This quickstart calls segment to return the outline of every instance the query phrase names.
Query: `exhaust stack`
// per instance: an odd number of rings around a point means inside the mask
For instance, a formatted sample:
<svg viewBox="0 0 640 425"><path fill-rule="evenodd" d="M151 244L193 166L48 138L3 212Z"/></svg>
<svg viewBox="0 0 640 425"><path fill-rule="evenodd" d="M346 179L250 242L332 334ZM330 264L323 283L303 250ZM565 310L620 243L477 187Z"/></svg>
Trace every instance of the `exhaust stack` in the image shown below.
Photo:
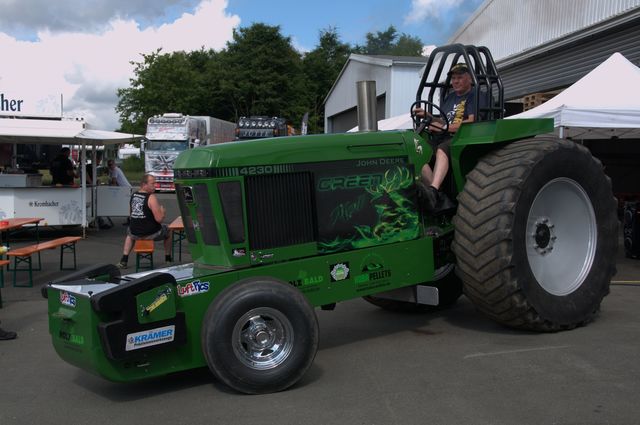
<svg viewBox="0 0 640 425"><path fill-rule="evenodd" d="M378 131L377 121L376 98L376 81L359 81L356 83L357 87L357 104L358 130L361 132L367 132Z"/></svg>

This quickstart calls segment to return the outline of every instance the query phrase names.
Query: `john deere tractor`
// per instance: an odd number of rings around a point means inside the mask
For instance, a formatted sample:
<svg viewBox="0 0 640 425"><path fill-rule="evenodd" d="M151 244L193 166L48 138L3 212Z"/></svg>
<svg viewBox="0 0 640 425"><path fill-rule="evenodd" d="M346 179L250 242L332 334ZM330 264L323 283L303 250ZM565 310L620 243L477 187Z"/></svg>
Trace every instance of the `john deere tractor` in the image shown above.
<svg viewBox="0 0 640 425"><path fill-rule="evenodd" d="M436 49L430 57L417 92L417 106L427 110L426 118L415 117L415 130L338 134L241 141L197 148L183 152L175 162L176 191L193 263L124 276L112 265L97 265L48 284L44 291L49 303L50 331L56 351L65 361L114 381L131 381L209 365L215 377L241 393L265 393L283 390L298 382L312 364L318 345L318 325L314 308L332 309L338 302L360 297L384 309L421 311L452 304L464 293L480 311L506 326L535 331L564 331L591 321L609 289L617 244L616 203L600 163L581 145L549 135L553 130L553 121L503 119L502 84L488 49L453 44ZM455 63L464 63L471 69L479 120L461 126L452 140L450 177L444 188L450 199L457 199L456 207L435 215L421 207L420 171L434 156L429 121L439 114L439 103L450 89L448 71Z"/></svg>

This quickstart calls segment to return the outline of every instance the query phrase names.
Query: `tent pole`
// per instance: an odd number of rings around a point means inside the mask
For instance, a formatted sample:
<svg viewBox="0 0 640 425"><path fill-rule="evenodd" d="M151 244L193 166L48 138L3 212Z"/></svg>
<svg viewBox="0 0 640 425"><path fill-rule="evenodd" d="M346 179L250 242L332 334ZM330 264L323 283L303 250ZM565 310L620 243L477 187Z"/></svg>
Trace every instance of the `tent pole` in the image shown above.
<svg viewBox="0 0 640 425"><path fill-rule="evenodd" d="M99 229L97 213L97 188L98 184L97 167L97 146L94 140L92 143L92 176L91 199L91 218L94 223L95 230Z"/></svg>
<svg viewBox="0 0 640 425"><path fill-rule="evenodd" d="M565 127L561 126L559 128L559 136L561 139L564 138L564 128Z"/></svg>
<svg viewBox="0 0 640 425"><path fill-rule="evenodd" d="M17 163L17 144L15 143L14 142L13 146L11 158L11 168L15 170L16 170L18 166Z"/></svg>
<svg viewBox="0 0 640 425"><path fill-rule="evenodd" d="M83 239L86 238L87 219L86 202L86 144L83 139L81 146L81 201L82 221L83 235Z"/></svg>

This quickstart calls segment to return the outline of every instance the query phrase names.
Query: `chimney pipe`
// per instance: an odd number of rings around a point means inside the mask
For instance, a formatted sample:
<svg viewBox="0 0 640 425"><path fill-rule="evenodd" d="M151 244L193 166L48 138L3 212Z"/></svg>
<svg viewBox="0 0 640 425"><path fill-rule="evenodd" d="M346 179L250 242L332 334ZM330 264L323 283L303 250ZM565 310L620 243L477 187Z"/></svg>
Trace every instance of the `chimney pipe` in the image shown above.
<svg viewBox="0 0 640 425"><path fill-rule="evenodd" d="M376 81L357 81L357 102L358 128L359 132L370 132L378 130L377 121L376 100Z"/></svg>

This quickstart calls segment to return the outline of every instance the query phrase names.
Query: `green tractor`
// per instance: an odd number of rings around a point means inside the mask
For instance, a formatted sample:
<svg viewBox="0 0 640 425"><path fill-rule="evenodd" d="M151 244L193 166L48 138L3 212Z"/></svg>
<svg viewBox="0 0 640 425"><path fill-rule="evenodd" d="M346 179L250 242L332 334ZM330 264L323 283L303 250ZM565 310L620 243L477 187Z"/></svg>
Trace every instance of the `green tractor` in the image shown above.
<svg viewBox="0 0 640 425"><path fill-rule="evenodd" d="M617 244L616 203L600 163L580 144L546 135L554 130L552 120L503 120L502 85L488 49L454 44L433 51L417 93L418 105L438 116L438 102L450 89L447 71L454 63L464 63L472 69L479 121L462 125L452 140L450 177L445 189L458 207L435 215L421 208L420 171L434 157L427 122L415 117L416 131L367 132L242 141L203 147L183 152L175 162L176 192L193 263L122 276L114 265L97 265L46 285L43 291L48 300L50 331L55 349L65 361L114 381L125 382L207 366L220 381L242 393L266 393L284 390L297 382L311 366L317 350L319 331L314 308L333 309L338 302L361 297L383 309L403 311L425 311L452 304L464 293L482 312L506 326L535 331L560 331L583 325L593 318L609 288Z"/></svg>

